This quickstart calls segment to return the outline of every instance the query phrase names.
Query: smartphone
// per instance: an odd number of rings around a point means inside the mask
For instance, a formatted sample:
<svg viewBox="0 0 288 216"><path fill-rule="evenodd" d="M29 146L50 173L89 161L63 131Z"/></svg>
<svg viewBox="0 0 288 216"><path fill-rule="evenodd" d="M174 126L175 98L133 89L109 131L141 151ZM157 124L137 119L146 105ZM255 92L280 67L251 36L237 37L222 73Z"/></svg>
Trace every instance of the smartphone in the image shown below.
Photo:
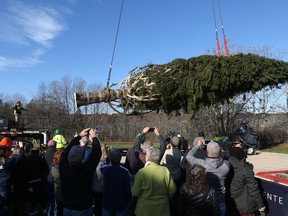
<svg viewBox="0 0 288 216"><path fill-rule="evenodd" d="M155 128L153 127L154 128L149 128L149 131L147 132L154 132Z"/></svg>
<svg viewBox="0 0 288 216"><path fill-rule="evenodd" d="M95 132L98 133L101 131L97 128L95 128Z"/></svg>

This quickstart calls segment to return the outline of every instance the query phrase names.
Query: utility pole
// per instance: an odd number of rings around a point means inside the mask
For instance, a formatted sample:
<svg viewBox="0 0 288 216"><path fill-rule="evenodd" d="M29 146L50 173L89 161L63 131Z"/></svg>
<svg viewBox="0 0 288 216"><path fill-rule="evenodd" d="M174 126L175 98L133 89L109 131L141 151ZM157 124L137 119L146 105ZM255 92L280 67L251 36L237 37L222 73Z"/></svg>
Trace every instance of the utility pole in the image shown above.
<svg viewBox="0 0 288 216"><path fill-rule="evenodd" d="M287 81L285 85L286 89L286 107L288 111L288 83Z"/></svg>

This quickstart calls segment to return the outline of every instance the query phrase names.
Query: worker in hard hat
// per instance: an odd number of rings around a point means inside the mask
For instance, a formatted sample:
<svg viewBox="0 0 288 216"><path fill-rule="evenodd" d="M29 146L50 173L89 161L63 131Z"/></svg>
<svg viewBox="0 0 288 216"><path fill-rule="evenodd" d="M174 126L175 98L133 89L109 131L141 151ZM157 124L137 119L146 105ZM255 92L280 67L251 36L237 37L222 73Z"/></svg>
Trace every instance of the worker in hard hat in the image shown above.
<svg viewBox="0 0 288 216"><path fill-rule="evenodd" d="M56 143L56 149L62 149L66 147L67 143L67 142L65 138L61 133L59 129L57 129L55 130L55 134L53 138L53 139Z"/></svg>
<svg viewBox="0 0 288 216"><path fill-rule="evenodd" d="M22 107L22 105L20 101L17 101L15 106L13 108L13 112L16 124L17 123L19 123L20 117L22 113L22 110L26 110L26 109Z"/></svg>

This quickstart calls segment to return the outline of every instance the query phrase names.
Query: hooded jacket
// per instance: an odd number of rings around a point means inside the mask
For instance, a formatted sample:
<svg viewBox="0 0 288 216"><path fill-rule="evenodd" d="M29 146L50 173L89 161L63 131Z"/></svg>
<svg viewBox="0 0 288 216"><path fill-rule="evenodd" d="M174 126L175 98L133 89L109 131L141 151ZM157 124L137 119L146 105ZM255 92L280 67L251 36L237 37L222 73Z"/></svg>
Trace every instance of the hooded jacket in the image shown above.
<svg viewBox="0 0 288 216"><path fill-rule="evenodd" d="M215 158L210 158L208 157L204 159L200 159L195 157L196 152L198 148L199 147L195 146L187 153L186 158L187 162L192 166L193 164L197 164L201 165L206 168L206 173L208 185L215 189L217 199L223 201L225 198L225 194L226 190L225 185L226 175L227 177L230 167L229 162L221 157Z"/></svg>

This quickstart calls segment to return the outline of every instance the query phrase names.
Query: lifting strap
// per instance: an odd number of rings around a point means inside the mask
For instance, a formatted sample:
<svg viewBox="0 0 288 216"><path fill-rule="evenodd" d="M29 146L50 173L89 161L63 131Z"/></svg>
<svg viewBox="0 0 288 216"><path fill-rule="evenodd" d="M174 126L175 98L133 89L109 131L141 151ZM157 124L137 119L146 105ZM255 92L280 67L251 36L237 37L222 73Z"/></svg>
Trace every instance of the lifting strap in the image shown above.
<svg viewBox="0 0 288 216"><path fill-rule="evenodd" d="M222 31L224 43L225 52L226 56L229 56L229 51L228 49L227 42L224 30L224 25L223 23L221 9L220 4L220 0L218 0L218 7L221 23Z"/></svg>
<svg viewBox="0 0 288 216"><path fill-rule="evenodd" d="M221 9L220 4L220 0L218 0L218 9L220 17L222 30L224 46L226 56L229 56L229 52L227 42L225 33L224 29L224 25L223 23ZM212 0L212 4L213 14L215 28L216 36L217 53L218 57L219 56L221 55L221 51L220 44L218 37L218 31L216 19L214 4L214 0Z"/></svg>

